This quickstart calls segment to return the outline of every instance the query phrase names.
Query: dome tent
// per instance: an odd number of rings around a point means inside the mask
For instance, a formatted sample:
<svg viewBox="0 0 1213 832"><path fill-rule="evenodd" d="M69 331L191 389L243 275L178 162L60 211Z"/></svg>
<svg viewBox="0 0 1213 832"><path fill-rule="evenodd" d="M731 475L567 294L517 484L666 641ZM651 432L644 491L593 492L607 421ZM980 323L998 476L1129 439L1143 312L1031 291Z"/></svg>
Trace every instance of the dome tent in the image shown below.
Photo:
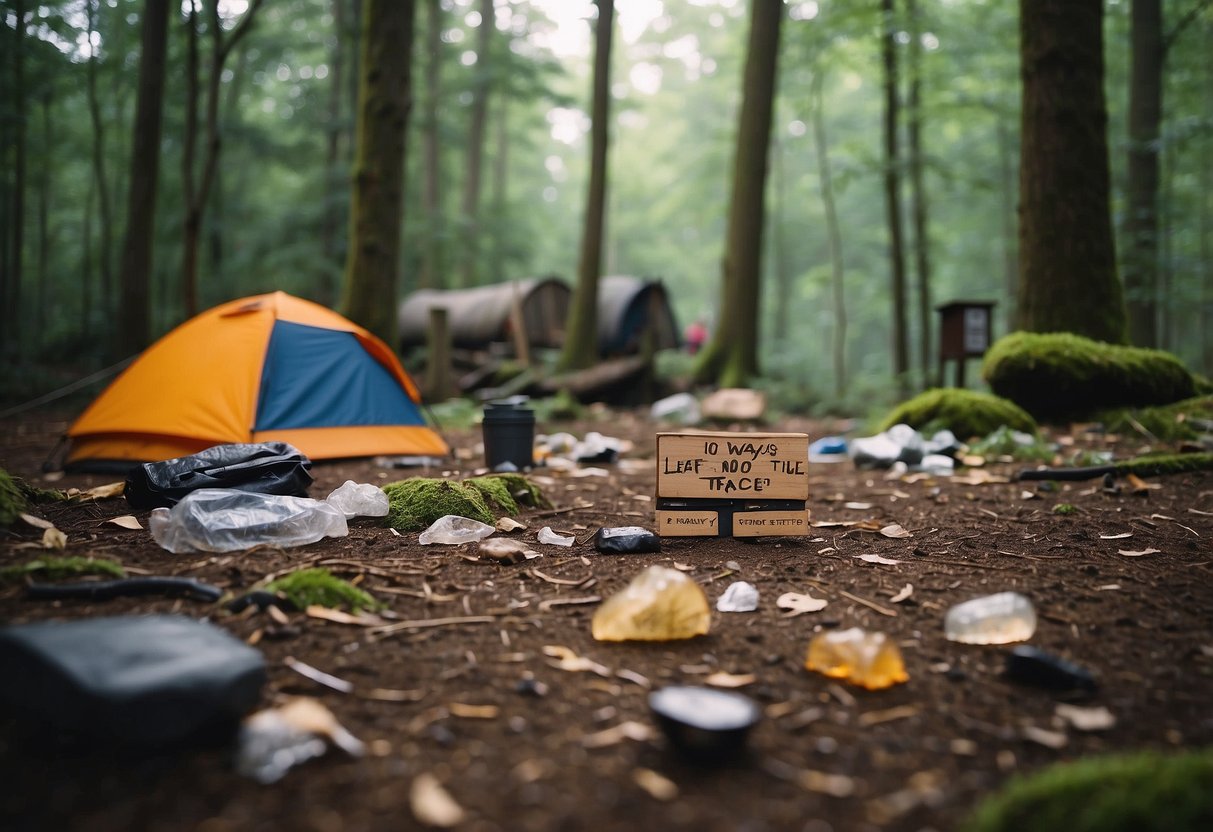
<svg viewBox="0 0 1213 832"><path fill-rule="evenodd" d="M235 300L213 308L178 326L142 353L69 427L68 470L109 469L192 454L217 444L274 441L289 442L313 460L395 454L446 455L447 444L426 424L419 408L420 393L389 348L373 334L323 306L279 292Z"/></svg>

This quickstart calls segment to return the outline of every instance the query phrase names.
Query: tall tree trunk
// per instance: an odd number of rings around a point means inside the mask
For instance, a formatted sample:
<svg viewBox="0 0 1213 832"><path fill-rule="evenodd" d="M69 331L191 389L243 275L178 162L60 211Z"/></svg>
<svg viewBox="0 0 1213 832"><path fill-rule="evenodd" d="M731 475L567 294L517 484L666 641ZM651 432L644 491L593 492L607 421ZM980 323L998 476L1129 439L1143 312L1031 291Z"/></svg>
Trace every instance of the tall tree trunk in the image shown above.
<svg viewBox="0 0 1213 832"><path fill-rule="evenodd" d="M922 29L917 0L907 0L907 10L910 22L909 77L908 107L909 111L908 135L913 236L918 304L920 371L923 386L932 386L933 365L932 352L931 267L927 196L925 186L925 164L922 143L922 127L923 117L921 96L922 78Z"/></svg>
<svg viewBox="0 0 1213 832"><path fill-rule="evenodd" d="M82 205L83 213L80 229L82 252L80 259L79 292L79 302L77 324L79 333L86 339L91 338L92 330L90 315L93 303L94 280L93 275L93 258L92 227L93 205L96 194L96 184L95 179L90 178L86 198Z"/></svg>
<svg viewBox="0 0 1213 832"><path fill-rule="evenodd" d="M350 237L344 279L342 307L347 315L395 348L397 344L397 300L400 242L402 226L405 143L408 117L412 102L410 65L415 17L415 0L365 0L362 11L361 50L355 161L350 224Z"/></svg>
<svg viewBox="0 0 1213 832"><path fill-rule="evenodd" d="M908 393L909 352L907 318L907 299L901 201L899 131L900 104L898 94L897 27L893 0L882 0L882 54L884 97L884 186L889 239L893 370L899 396L905 397Z"/></svg>
<svg viewBox="0 0 1213 832"><path fill-rule="evenodd" d="M90 46L87 68L87 95L92 131L93 180L95 185L98 204L99 236L99 271L101 279L99 298L103 313L108 314L112 308L113 272L113 223L104 138L105 126L102 118L97 89L98 51L95 46ZM101 0L87 0L87 14L89 43L93 44L93 36L96 30L96 18Z"/></svg>
<svg viewBox="0 0 1213 832"><path fill-rule="evenodd" d="M570 305L564 345L559 361L560 368L568 370L586 368L594 364L598 356L598 332L597 309L599 279L601 275L606 195L610 108L610 60L615 0L596 0L598 11L595 33L595 47L591 112L591 151L590 174L578 269L578 279Z"/></svg>
<svg viewBox="0 0 1213 832"><path fill-rule="evenodd" d="M508 95L499 95L498 100L498 113L496 125L496 132L492 202L494 216L498 224L498 230L493 237L493 253L492 262L504 268L506 253L506 234L501 225L505 220L509 194L509 120L510 104Z"/></svg>
<svg viewBox="0 0 1213 832"><path fill-rule="evenodd" d="M333 16L334 46L330 53L329 94L327 108L326 151L324 171L324 207L321 248L325 263L325 281L320 293L323 302L330 305L336 300L336 283L328 277L329 271L336 273L338 266L338 242L340 230L340 204L346 187L339 172L342 166L341 141L343 133L345 86L344 70L346 46L346 29L345 10L348 0L330 0L330 8Z"/></svg>
<svg viewBox="0 0 1213 832"><path fill-rule="evenodd" d="M42 91L41 100L42 129L41 134L41 168L38 180L38 222L37 275L35 299L35 333L41 346L44 342L47 320L47 293L51 275L50 260L52 245L49 223L50 203L52 190L51 173L53 154L53 141L51 117L52 96L49 88Z"/></svg>
<svg viewBox="0 0 1213 832"><path fill-rule="evenodd" d="M1019 311L1021 327L1035 331L1068 331L1103 341L1123 343L1126 335L1125 307L1117 274L1110 214L1107 120L1103 83L1102 0L1020 0L1022 111L1020 183L1020 266Z"/></svg>
<svg viewBox="0 0 1213 832"><path fill-rule="evenodd" d="M1206 376L1213 375L1213 215L1210 204L1213 200L1213 138L1206 136L1201 145L1200 157L1199 220L1199 245L1202 279L1201 293L1202 371ZM1213 50L1206 50L1204 63L1205 85L1204 105L1206 112L1213 112Z"/></svg>
<svg viewBox="0 0 1213 832"><path fill-rule="evenodd" d="M1017 182L1014 165L1015 151L1009 129L1003 116L998 114L996 125L997 147L1000 171L1000 211L1004 278L1003 283L1006 306L1006 320L1008 332L1020 328L1017 304L1019 273L1017 217Z"/></svg>
<svg viewBox="0 0 1213 832"><path fill-rule="evenodd" d="M841 234L835 202L825 123L823 85L826 73L823 68L813 74L810 91L812 102L811 108L814 146L817 163L820 190L826 224L833 299L834 332L833 343L833 363L835 396L840 399L845 395L847 386L846 367L846 338L847 322L845 300L844 265Z"/></svg>
<svg viewBox="0 0 1213 832"><path fill-rule="evenodd" d="M27 97L25 81L26 21L27 12L25 0L14 0L14 8L17 31L11 57L13 82L12 103L14 127L13 148L13 172L10 216L9 220L10 256L8 271L8 295L5 299L8 312L6 330L10 349L17 355L22 355L22 324L24 236L26 175Z"/></svg>
<svg viewBox="0 0 1213 832"><path fill-rule="evenodd" d="M440 146L438 104L441 98L441 65L443 13L440 0L426 0L427 18L424 115L422 127L424 164L423 203L426 233L423 244L422 260L418 288L440 288L444 283L442 262L443 218L442 197L440 183Z"/></svg>
<svg viewBox="0 0 1213 832"><path fill-rule="evenodd" d="M1161 0L1132 0L1130 40L1131 46L1131 74L1129 87L1128 126L1127 204L1124 225L1125 250L1123 260L1124 294L1128 317L1130 340L1138 346L1158 347L1157 320L1159 242L1158 206L1160 141L1163 89L1162 76L1164 56Z"/></svg>
<svg viewBox="0 0 1213 832"><path fill-rule="evenodd" d="M785 172L785 155L783 143L776 137L771 146L774 181L774 213L771 238L776 293L772 333L775 343L786 348L789 331L789 317L792 285L784 227L786 213Z"/></svg>
<svg viewBox="0 0 1213 832"><path fill-rule="evenodd" d="M777 73L780 27L783 15L783 0L752 0L743 89L733 167L725 250L722 266L720 323L695 367L695 379L703 383L714 382L723 387L745 387L760 372L757 354L765 187Z"/></svg>
<svg viewBox="0 0 1213 832"><path fill-rule="evenodd" d="M465 238L463 248L462 286L467 287L479 284L480 254L481 247L479 213L485 129L492 72L490 57L490 47L495 26L493 0L480 0L481 21L478 30L477 58L472 89L472 99L469 122L467 154L462 209Z"/></svg>
<svg viewBox="0 0 1213 832"><path fill-rule="evenodd" d="M168 0L146 0L141 25L141 52L135 120L132 143L127 218L120 273L123 301L119 306L116 344L119 355L124 356L139 352L148 345L151 336L150 317L150 293L154 228L167 48Z"/></svg>

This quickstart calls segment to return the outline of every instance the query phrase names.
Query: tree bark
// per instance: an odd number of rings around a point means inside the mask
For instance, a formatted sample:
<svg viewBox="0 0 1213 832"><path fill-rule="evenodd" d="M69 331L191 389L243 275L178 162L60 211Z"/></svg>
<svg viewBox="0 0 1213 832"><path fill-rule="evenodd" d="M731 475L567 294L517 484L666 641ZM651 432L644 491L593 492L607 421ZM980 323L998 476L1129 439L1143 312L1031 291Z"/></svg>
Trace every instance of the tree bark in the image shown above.
<svg viewBox="0 0 1213 832"><path fill-rule="evenodd" d="M476 286L480 281L479 253L481 248L479 211L485 131L489 94L492 81L490 51L495 22L492 0L480 0L481 21L478 30L477 58L474 75L469 123L467 155L462 208L464 232L462 283L464 287Z"/></svg>
<svg viewBox="0 0 1213 832"><path fill-rule="evenodd" d="M776 137L771 146L774 181L774 215L772 225L771 245L774 264L773 272L776 295L774 309L772 333L775 343L783 347L787 345L791 291L791 278L784 226L786 208L784 150L783 143Z"/></svg>
<svg viewBox="0 0 1213 832"><path fill-rule="evenodd" d="M595 34L595 48L591 113L591 152L590 175L581 244L577 283L571 300L564 344L558 365L561 370L585 369L595 363L598 357L597 309L598 287L601 272L605 214L610 108L610 60L615 0L596 0L598 12Z"/></svg>
<svg viewBox="0 0 1213 832"><path fill-rule="evenodd" d="M899 134L900 104L898 94L899 84L896 37L897 33L894 0L882 0L882 54L884 97L883 135L884 139L884 183L887 223L889 237L893 372L898 393L903 399L908 393L909 352L908 339L906 274L902 222Z"/></svg>
<svg viewBox="0 0 1213 832"><path fill-rule="evenodd" d="M911 208L918 306L920 370L923 387L934 386L931 380L933 376L930 242L927 199L925 183L925 164L922 143L922 129L923 117L921 96L922 78L922 30L917 0L907 0L907 10L910 22L909 77L908 106L909 114L908 135L910 174Z"/></svg>
<svg viewBox="0 0 1213 832"><path fill-rule="evenodd" d="M743 92L735 151L722 273L719 325L697 363L694 377L701 383L714 382L723 387L743 387L761 372L757 356L765 182L767 177L771 125L776 85L780 27L783 15L783 0L753 0L743 83Z"/></svg>
<svg viewBox="0 0 1213 832"><path fill-rule="evenodd" d="M348 0L330 0L330 8L333 16L334 44L330 54L329 92L327 105L326 146L324 184L324 211L322 223L322 251L326 268L322 297L326 303L333 304L337 294L334 280L329 276L331 268L335 273L338 262L338 240L341 226L339 206L345 191L345 183L341 174L341 139L344 132L343 123L345 88L346 19L344 10Z"/></svg>
<svg viewBox="0 0 1213 832"><path fill-rule="evenodd" d="M829 255L830 259L834 325L833 349L834 393L840 399L845 395L847 386L846 367L846 339L847 321L845 301L844 264L842 249L842 240L835 202L825 123L823 88L824 84L824 69L814 73L811 84L813 138L818 171L819 184L826 224Z"/></svg>
<svg viewBox="0 0 1213 832"><path fill-rule="evenodd" d="M426 234L424 238L421 267L418 283L418 288L438 288L444 285L442 261L443 218L438 104L441 97L441 57L442 48L441 31L443 16L440 0L426 0L427 18L424 117L422 128L424 164L423 208L426 221Z"/></svg>
<svg viewBox="0 0 1213 832"><path fill-rule="evenodd" d="M415 16L415 0L364 0L362 12L361 50L356 153L350 223L350 241L345 271L342 305L346 315L396 348L398 272L403 210L403 188L406 128L412 101L410 64Z"/></svg>
<svg viewBox="0 0 1213 832"><path fill-rule="evenodd" d="M1132 0L1130 37L1131 55L1128 113L1127 203L1124 226L1125 249L1123 260L1124 292L1131 342L1139 346L1158 347L1157 319L1159 244L1158 208L1160 139L1162 112L1164 55L1161 0Z"/></svg>
<svg viewBox="0 0 1213 832"><path fill-rule="evenodd" d="M1019 305L1020 325L1032 331L1068 331L1106 342L1123 343L1126 335L1125 308L1116 266L1110 215L1107 121L1103 84L1102 0L1021 0L1022 133L1020 176L1020 268Z"/></svg>
<svg viewBox="0 0 1213 832"><path fill-rule="evenodd" d="M1014 165L1015 153L1012 136L1004 118L998 114L996 130L1000 169L1001 225L1003 264L1003 288L1007 307L1006 318L1008 331L1020 329L1017 297L1019 274L1018 238L1016 210L1017 194L1017 181Z"/></svg>
<svg viewBox="0 0 1213 832"><path fill-rule="evenodd" d="M123 301L119 306L116 340L119 355L125 356L140 352L150 342L150 290L155 213L166 64L169 3L165 0L146 0L141 28L141 53L127 205L127 218L120 273Z"/></svg>
<svg viewBox="0 0 1213 832"><path fill-rule="evenodd" d="M17 30L12 55L13 99L12 103L14 127L13 148L13 174L11 199L8 280L8 294L5 299L8 312L6 330L9 348L16 355L22 354L22 325L24 239L26 172L26 148L28 112L25 84L26 0L15 0L14 7Z"/></svg>
<svg viewBox="0 0 1213 832"><path fill-rule="evenodd" d="M91 46L87 67L87 90L89 111L92 128L93 174L98 204L99 236L99 270L101 281L99 296L102 311L106 316L112 308L113 266L113 220L111 210L111 198L107 171L104 136L105 126L102 118L97 89L97 49ZM96 27L96 17L101 0L88 0L88 36L91 45Z"/></svg>
<svg viewBox="0 0 1213 832"><path fill-rule="evenodd" d="M35 339L41 346L46 329L47 311L47 290L50 280L50 260L52 245L49 223L50 205L52 189L51 174L53 154L53 140L51 114L52 95L48 86L43 90L40 101L42 118L41 147L42 162L38 183L38 218L37 273L35 299Z"/></svg>

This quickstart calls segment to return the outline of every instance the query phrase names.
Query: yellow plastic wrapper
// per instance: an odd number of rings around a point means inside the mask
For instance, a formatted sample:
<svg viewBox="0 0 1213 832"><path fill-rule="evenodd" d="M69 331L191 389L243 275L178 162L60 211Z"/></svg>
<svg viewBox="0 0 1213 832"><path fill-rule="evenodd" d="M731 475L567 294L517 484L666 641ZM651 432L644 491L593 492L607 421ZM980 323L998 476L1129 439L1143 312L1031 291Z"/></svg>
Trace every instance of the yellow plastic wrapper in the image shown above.
<svg viewBox="0 0 1213 832"><path fill-rule="evenodd" d="M805 664L806 669L821 673L829 677L841 679L851 684L873 690L882 689L909 680L898 646L883 633L866 631L860 628L851 629L823 633L811 639Z"/></svg>
<svg viewBox="0 0 1213 832"><path fill-rule="evenodd" d="M625 589L605 601L597 610L592 620L592 636L599 641L663 641L685 639L709 633L710 611L706 596L698 584L679 571L662 566L651 566L638 574Z"/></svg>

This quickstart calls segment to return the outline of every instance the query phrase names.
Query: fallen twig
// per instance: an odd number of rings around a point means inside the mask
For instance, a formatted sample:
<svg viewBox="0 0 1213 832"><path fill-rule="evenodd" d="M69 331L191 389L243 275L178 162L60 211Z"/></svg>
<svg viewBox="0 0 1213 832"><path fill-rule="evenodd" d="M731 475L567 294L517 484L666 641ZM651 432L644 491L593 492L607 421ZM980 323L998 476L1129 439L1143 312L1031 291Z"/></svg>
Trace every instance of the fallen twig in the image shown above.
<svg viewBox="0 0 1213 832"><path fill-rule="evenodd" d="M368 630L369 635L380 636L390 635L403 630L420 629L465 624L477 624L492 623L496 622L496 616L486 615L476 615L472 616L451 617L402 621Z"/></svg>

